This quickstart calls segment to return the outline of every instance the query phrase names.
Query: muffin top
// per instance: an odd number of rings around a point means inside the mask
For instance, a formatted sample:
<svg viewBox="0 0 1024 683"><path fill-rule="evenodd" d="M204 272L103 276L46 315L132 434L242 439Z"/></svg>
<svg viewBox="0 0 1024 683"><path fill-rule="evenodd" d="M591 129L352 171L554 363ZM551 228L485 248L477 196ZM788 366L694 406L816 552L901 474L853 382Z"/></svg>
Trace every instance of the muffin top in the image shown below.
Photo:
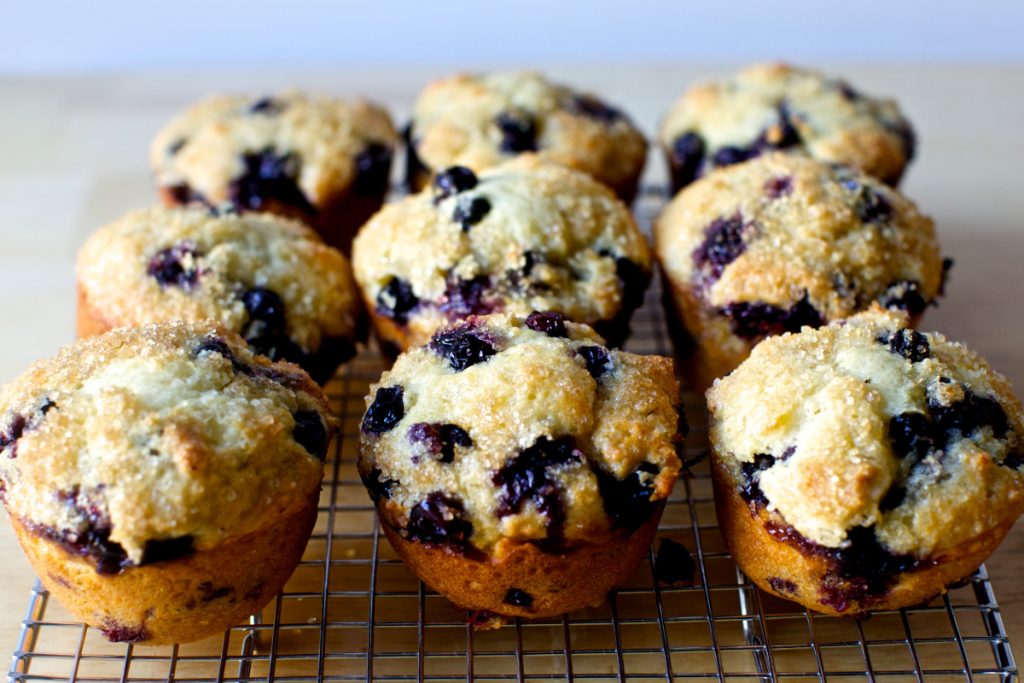
<svg viewBox="0 0 1024 683"><path fill-rule="evenodd" d="M878 540L890 553L930 557L1013 520L1024 510L1024 411L1005 378L994 372L980 356L936 333L921 333L908 329L906 314L878 308L823 328L772 338L756 346L748 359L730 375L718 380L708 394L712 444L750 503L767 505L808 540L829 548L843 547L862 528L873 529Z"/></svg>
<svg viewBox="0 0 1024 683"><path fill-rule="evenodd" d="M918 315L941 291L944 269L932 220L919 212L912 202L880 181L846 167L831 165L804 157L773 153L737 165L719 169L680 192L657 219L654 230L657 253L673 286L690 292L705 307L729 320L734 334L747 339L784 331L798 331L803 323L815 326L864 310L874 301Z"/></svg>
<svg viewBox="0 0 1024 683"><path fill-rule="evenodd" d="M456 164L482 171L523 152L533 152L585 172L615 188L629 185L643 166L646 155L646 140L624 113L590 94L576 92L567 87L550 83L538 73L517 71L478 75L460 74L435 81L426 87L415 104L409 136L419 160L434 172Z"/></svg>
<svg viewBox="0 0 1024 683"><path fill-rule="evenodd" d="M366 224L353 244L354 273L369 306L407 329L416 344L424 343L447 321L498 311L525 315L534 310L556 310L573 320L590 324L614 320L621 312L627 314L641 302L651 272L648 246L625 205L603 186L584 174L532 155L524 155L478 175L464 167L452 167L438 174L432 188L388 205Z"/></svg>
<svg viewBox="0 0 1024 683"><path fill-rule="evenodd" d="M641 525L670 493L681 466L675 450L686 425L678 411L679 393L671 359L609 350L590 328L565 321L562 316L551 312L519 316L500 314L473 318L437 333L427 345L403 354L370 390L361 429L359 471L386 522L411 539L464 551L474 548L488 552L498 541L535 542L548 549L598 541Z"/></svg>
<svg viewBox="0 0 1024 683"><path fill-rule="evenodd" d="M213 321L168 323L118 329L62 349L55 358L38 363L0 391L0 482L7 510L31 529L96 564L98 572L115 573L126 567L177 557L262 528L272 518L300 507L319 490L327 445L335 429L325 395L299 367L255 356L238 337Z"/></svg>
<svg viewBox="0 0 1024 683"><path fill-rule="evenodd" d="M774 149L785 149L806 154L816 159L851 165L894 186L899 180L905 166L915 154L915 139L912 127L893 101L869 97L853 89L846 81L784 64L758 64L745 69L728 79L697 84L686 91L669 112L661 127L660 140L674 167L676 186L681 187L715 167L737 163Z"/></svg>
<svg viewBox="0 0 1024 683"><path fill-rule="evenodd" d="M214 95L194 105L160 130L151 144L150 161L158 185L170 189L182 203L193 199L212 206L228 203L240 209L259 210L271 198L313 213L335 195L349 190L370 196L386 191L391 159L397 136L387 111L370 102L307 95L296 90L269 97Z"/></svg>
<svg viewBox="0 0 1024 683"><path fill-rule="evenodd" d="M156 208L136 211L94 233L80 249L77 266L80 290L90 305L112 326L212 318L246 338L255 351L301 363L303 356L346 339L351 351L361 323L361 305L347 259L299 222L268 214L239 214L194 208Z"/></svg>

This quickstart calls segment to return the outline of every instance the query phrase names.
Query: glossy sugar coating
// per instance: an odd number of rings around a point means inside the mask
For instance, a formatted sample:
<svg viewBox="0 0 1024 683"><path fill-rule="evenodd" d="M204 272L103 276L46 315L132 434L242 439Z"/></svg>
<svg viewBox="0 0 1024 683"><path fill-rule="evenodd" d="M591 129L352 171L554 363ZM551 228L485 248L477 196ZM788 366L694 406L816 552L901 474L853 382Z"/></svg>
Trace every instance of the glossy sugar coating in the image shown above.
<svg viewBox="0 0 1024 683"><path fill-rule="evenodd" d="M93 233L80 250L77 265L79 285L85 298L111 326L213 318L233 331L242 333L252 317L245 304L245 293L257 288L269 290L281 298L287 335L306 352L316 351L324 338L356 338L362 313L359 298L347 259L300 222L270 214L219 213L201 209L155 207L131 213Z"/></svg>
<svg viewBox="0 0 1024 683"><path fill-rule="evenodd" d="M914 132L894 101L867 96L855 90L844 80L784 64L758 64L746 68L727 79L699 83L687 90L671 109L662 123L659 139L676 173L676 186L684 185L715 167L729 164L777 148L808 155L816 159L850 165L891 184L896 184L914 153ZM689 133L696 136L680 143L680 137Z"/></svg>
<svg viewBox="0 0 1024 683"><path fill-rule="evenodd" d="M292 90L270 97L257 97L241 95L213 95L193 105L161 129L150 146L150 164L159 187L186 186L193 195L198 194L206 204L214 206L233 202L231 184L246 174L245 155L258 155L269 150L279 159L291 155L295 184L309 204L315 209L352 187L359 175L359 155L370 149L383 148L389 158L398 137L387 112L381 107L368 101L311 95Z"/></svg>
<svg viewBox="0 0 1024 683"><path fill-rule="evenodd" d="M656 503L667 498L679 473L679 390L670 359L608 350L588 327L567 322L552 326L540 325L536 316L493 315L473 318L438 334L430 345L407 352L371 387L362 429L358 468L385 520L411 541L451 543L456 549L490 551L501 539L564 546L608 542L623 527L634 529L651 516ZM415 509L440 494L463 526L460 534L423 534ZM447 454L422 437L425 425L456 427L465 434ZM457 350L471 344L479 351L468 363L453 362L448 339ZM398 410L382 411L383 396L399 392Z"/></svg>
<svg viewBox="0 0 1024 683"><path fill-rule="evenodd" d="M460 74L435 81L426 87L415 103L409 137L418 159L433 173L453 165L462 165L478 170L490 168L524 151L535 151L546 159L563 163L593 176L627 198L633 191L646 157L646 142L642 134L621 111L604 103L596 97L550 82L539 73L524 71L511 71L478 75Z"/></svg>
<svg viewBox="0 0 1024 683"><path fill-rule="evenodd" d="M1010 523L1024 510L1024 412L1007 381L971 350L936 333L912 333L903 314L876 308L846 321L765 340L735 372L718 380L708 394L712 449L746 499L766 506L807 540L826 548L843 548L859 527L873 529L878 542L889 554L919 558L941 558L944 552Z"/></svg>
<svg viewBox="0 0 1024 683"><path fill-rule="evenodd" d="M412 346L425 343L440 326L467 315L501 311L523 315L535 310L560 311L570 319L589 324L612 321L621 314L626 318L642 297L651 266L649 248L627 208L610 191L586 175L532 155L524 155L497 167L471 176L472 188L438 198L439 191L434 187L386 206L364 226L353 246L353 265L356 279L370 310L403 326ZM470 222L459 218L473 206L483 207ZM406 304L396 301L397 281L405 294Z"/></svg>
<svg viewBox="0 0 1024 683"><path fill-rule="evenodd" d="M815 325L850 316L877 301L918 315L939 295L945 273L933 222L908 199L875 179L842 166L835 166L803 157L774 153L713 172L680 192L655 220L654 235L657 254L689 333L701 344L741 360L759 337L783 331L798 331L802 323Z"/></svg>
<svg viewBox="0 0 1024 683"><path fill-rule="evenodd" d="M320 486L327 443L335 428L325 396L299 367L254 356L237 336L212 321L121 328L62 349L55 358L39 362L0 391L0 482L7 511L33 532L62 543L72 554L93 555L102 574L170 557L212 548L223 542L262 529L281 516L303 509ZM102 565L111 558L122 558L119 566Z"/></svg>

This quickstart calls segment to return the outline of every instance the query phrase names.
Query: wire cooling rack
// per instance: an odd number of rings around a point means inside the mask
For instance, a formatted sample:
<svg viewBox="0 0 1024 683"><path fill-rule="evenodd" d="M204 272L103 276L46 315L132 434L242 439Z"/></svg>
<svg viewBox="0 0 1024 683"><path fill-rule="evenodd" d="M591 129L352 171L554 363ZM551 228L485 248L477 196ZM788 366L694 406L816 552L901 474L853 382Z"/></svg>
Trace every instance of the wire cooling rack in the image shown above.
<svg viewBox="0 0 1024 683"><path fill-rule="evenodd" d="M99 632L76 621L37 583L31 593L8 681L371 681L408 680L665 681L703 679L758 682L827 680L944 681L1016 680L1017 670L985 567L961 586L926 605L856 620L820 615L761 592L741 575L724 547L716 522L707 463L697 464L692 478L681 479L667 504L657 537L677 540L693 551L697 571L693 585L667 586L655 579L653 552L631 580L600 606L552 619L514 621L497 630L473 632L462 613L410 575L384 538L354 465L364 394L383 369L377 352L367 352L348 364L327 389L343 427L329 458L317 524L301 564L281 594L259 614L219 636L194 644L158 648L108 643ZM628 349L638 353L671 354L656 281L635 318ZM683 395L691 426L686 456L697 457L706 449L705 411L700 396ZM637 203L637 215L646 225L664 202L664 193L652 188Z"/></svg>

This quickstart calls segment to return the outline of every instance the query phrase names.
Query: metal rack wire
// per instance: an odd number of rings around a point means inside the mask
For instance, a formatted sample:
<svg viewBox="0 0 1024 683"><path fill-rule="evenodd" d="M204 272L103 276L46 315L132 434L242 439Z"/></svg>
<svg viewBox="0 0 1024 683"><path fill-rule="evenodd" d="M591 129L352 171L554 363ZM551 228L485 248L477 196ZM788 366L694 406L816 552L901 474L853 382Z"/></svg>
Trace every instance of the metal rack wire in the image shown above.
<svg viewBox="0 0 1024 683"><path fill-rule="evenodd" d="M38 584L33 588L8 675L8 681L243 681L532 680L665 681L700 679L761 682L818 680L954 681L1015 680L1018 672L984 566L963 585L924 606L876 614L864 621L823 616L763 593L745 579L727 553L717 528L707 464L697 465L693 477L681 480L667 505L658 537L676 540L692 550L698 571L693 586L660 585L654 574L654 556L602 606L547 620L516 620L498 630L474 632L461 613L410 574L383 538L354 465L364 394L382 369L377 353L364 353L346 367L327 389L343 427L330 456L317 524L300 565L283 592L259 614L217 638L191 644L156 648L107 643L100 633L77 622ZM671 354L656 283L634 320L629 349L639 353ZM693 429L686 445L689 458L705 450L704 406L700 397L687 393L683 399ZM662 191L646 191L636 206L642 222L648 222L664 201Z"/></svg>

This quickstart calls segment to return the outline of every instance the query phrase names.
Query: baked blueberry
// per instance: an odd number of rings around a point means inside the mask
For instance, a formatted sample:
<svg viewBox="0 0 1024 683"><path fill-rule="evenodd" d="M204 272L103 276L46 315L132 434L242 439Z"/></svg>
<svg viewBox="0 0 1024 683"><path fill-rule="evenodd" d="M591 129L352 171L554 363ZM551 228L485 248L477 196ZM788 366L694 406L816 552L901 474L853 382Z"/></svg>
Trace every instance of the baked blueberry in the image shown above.
<svg viewBox="0 0 1024 683"><path fill-rule="evenodd" d="M500 132L501 138L499 147L503 152L518 153L537 150L536 135L537 137L536 121L532 115L524 111L509 110L499 113L495 120L495 124Z"/></svg>
<svg viewBox="0 0 1024 683"><path fill-rule="evenodd" d="M198 265L198 260L202 255L198 250L196 244L190 240L185 240L159 251L150 259L146 270L147 274L155 279L162 287L175 286L189 291L197 285L201 271Z"/></svg>
<svg viewBox="0 0 1024 683"><path fill-rule="evenodd" d="M313 411L298 411L294 415L293 439L306 450L309 454L322 461L326 460L326 454L329 441L329 434L320 413Z"/></svg>
<svg viewBox="0 0 1024 683"><path fill-rule="evenodd" d="M491 203L484 197L460 197L457 201L452 217L452 220L460 224L463 231L467 232L487 215L491 209Z"/></svg>
<svg viewBox="0 0 1024 683"><path fill-rule="evenodd" d="M389 187L390 172L392 160L392 147L377 143L371 143L355 157L356 177L352 187L357 194L369 196L382 195L386 193Z"/></svg>
<svg viewBox="0 0 1024 683"><path fill-rule="evenodd" d="M662 538L656 555L655 568L655 573L658 580L666 584L693 583L696 576L697 567L689 550L682 544L667 538Z"/></svg>
<svg viewBox="0 0 1024 683"><path fill-rule="evenodd" d="M450 367L456 371L461 371L472 366L486 361L498 352L490 335L484 330L471 324L466 324L439 332L433 336L429 344L429 348L438 355L446 359Z"/></svg>
<svg viewBox="0 0 1024 683"><path fill-rule="evenodd" d="M390 431L403 417L405 413L403 398L403 388L399 386L378 388L374 401L368 408L361 425L362 432L379 435Z"/></svg>
<svg viewBox="0 0 1024 683"><path fill-rule="evenodd" d="M703 269L707 263L708 279L713 281L720 277L724 268L742 254L747 248L743 238L745 228L742 216L737 213L728 217L719 217L710 223L705 230L705 239L693 252L694 262Z"/></svg>
<svg viewBox="0 0 1024 683"><path fill-rule="evenodd" d="M580 346L577 351L584 360L588 371L595 379L599 378L606 373L612 370L614 367L607 349L596 345Z"/></svg>
<svg viewBox="0 0 1024 683"><path fill-rule="evenodd" d="M471 169L463 166L452 166L437 174L433 181L433 194L435 204L450 196L456 195L473 188L477 185L478 181L477 177Z"/></svg>
<svg viewBox="0 0 1024 683"><path fill-rule="evenodd" d="M376 311L400 324L405 324L408 319L408 314L416 308L420 302L414 293L411 284L398 277L391 277L376 297Z"/></svg>
<svg viewBox="0 0 1024 683"><path fill-rule="evenodd" d="M450 463L454 460L456 446L467 448L472 446L472 440L467 432L457 425L420 422L410 426L408 434L410 442L422 444L428 454L443 463Z"/></svg>
<svg viewBox="0 0 1024 683"><path fill-rule="evenodd" d="M465 516L465 509L461 501L442 492L437 491L431 493L422 501L411 508L406 532L409 538L424 543L431 543L460 548L464 547L472 533L472 524Z"/></svg>
<svg viewBox="0 0 1024 683"><path fill-rule="evenodd" d="M537 312L535 311L528 316L525 321L525 325L531 329L544 333L552 337L566 337L567 333L564 316L556 312Z"/></svg>

